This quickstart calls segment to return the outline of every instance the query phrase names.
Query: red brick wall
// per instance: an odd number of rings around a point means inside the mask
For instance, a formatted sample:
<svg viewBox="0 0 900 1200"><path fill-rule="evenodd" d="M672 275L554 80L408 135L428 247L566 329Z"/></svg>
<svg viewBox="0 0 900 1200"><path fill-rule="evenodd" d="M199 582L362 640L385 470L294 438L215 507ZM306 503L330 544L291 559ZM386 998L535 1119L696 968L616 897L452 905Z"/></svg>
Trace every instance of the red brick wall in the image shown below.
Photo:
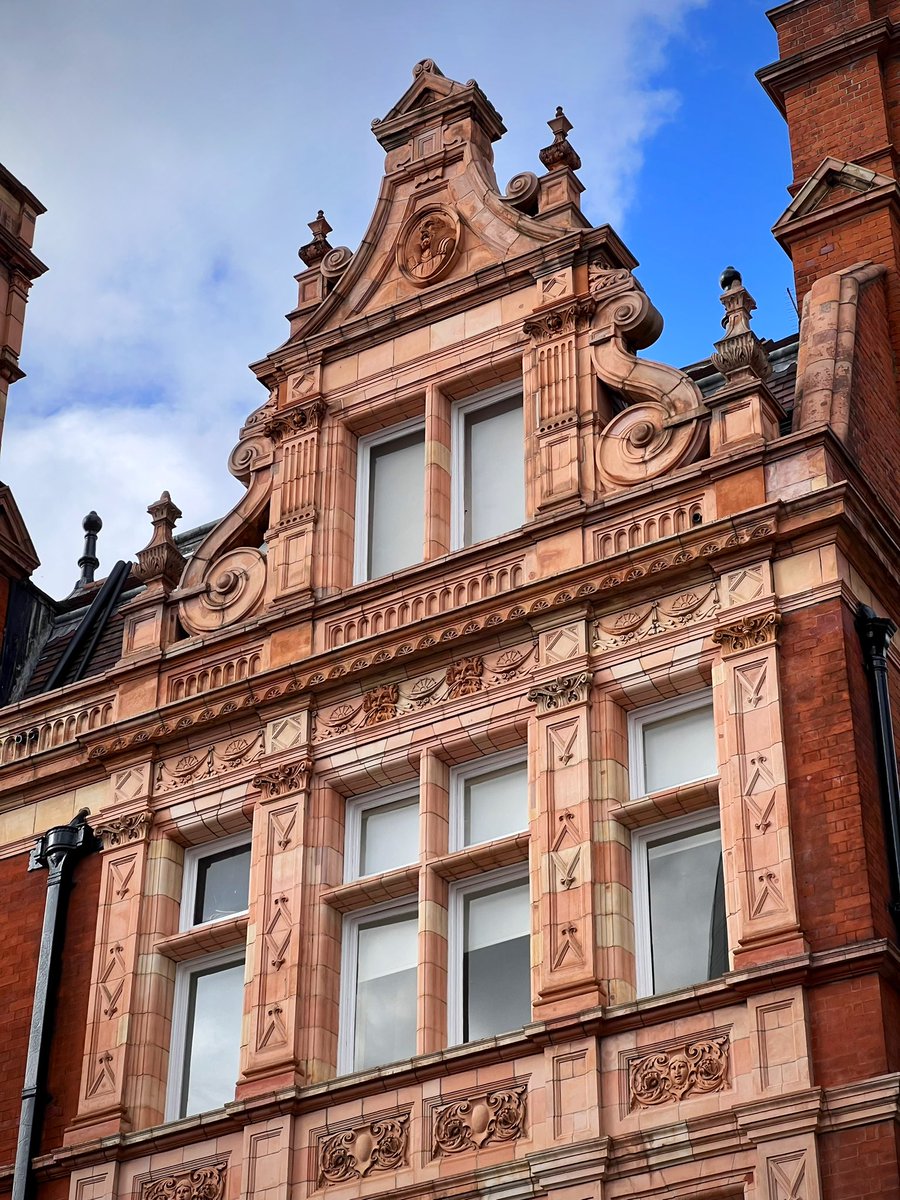
<svg viewBox="0 0 900 1200"><path fill-rule="evenodd" d="M880 981L876 974L840 980L809 989L808 998L814 1085L830 1087L884 1074L888 1070L884 1014Z"/></svg>
<svg viewBox="0 0 900 1200"><path fill-rule="evenodd" d="M782 58L798 53L867 22L879 15L885 15L898 8L897 1L876 3L871 0L811 0L773 16L772 20L778 37L779 51Z"/></svg>
<svg viewBox="0 0 900 1200"><path fill-rule="evenodd" d="M896 1200L900 1195L897 1139L890 1121L879 1124L833 1132L819 1137L820 1168L822 1179L822 1194L829 1200Z"/></svg>
<svg viewBox="0 0 900 1200"><path fill-rule="evenodd" d="M28 872L25 853L0 861L0 892L4 901L0 911L0 944L3 948L3 970L0 985L3 1053L0 1057L0 1166L14 1161L35 979L46 891L46 871ZM49 1099L45 1115L44 1150L60 1145L63 1128L76 1112L99 888L99 855L93 855L77 864L69 908L59 994L48 1078Z"/></svg>
<svg viewBox="0 0 900 1200"><path fill-rule="evenodd" d="M794 852L802 928L813 950L820 950L871 937L874 933L871 914L847 669L844 652L844 630L841 601L833 600L785 616L782 634L782 683L786 754Z"/></svg>

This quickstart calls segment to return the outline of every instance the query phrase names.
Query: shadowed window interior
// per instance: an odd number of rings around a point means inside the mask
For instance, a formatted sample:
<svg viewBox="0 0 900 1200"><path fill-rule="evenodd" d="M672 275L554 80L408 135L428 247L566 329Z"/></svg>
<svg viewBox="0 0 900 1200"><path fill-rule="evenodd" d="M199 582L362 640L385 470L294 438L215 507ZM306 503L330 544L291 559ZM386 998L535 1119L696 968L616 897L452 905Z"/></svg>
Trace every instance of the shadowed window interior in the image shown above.
<svg viewBox="0 0 900 1200"><path fill-rule="evenodd" d="M463 411L463 436L464 460L462 545L472 545L517 528L525 521L524 462L524 433L522 395L516 394L488 404L479 405Z"/></svg>
<svg viewBox="0 0 900 1200"><path fill-rule="evenodd" d="M197 866L196 890L193 919L195 924L199 924L244 912L248 909L250 852L250 845L242 845L220 853L207 855L199 859Z"/></svg>
<svg viewBox="0 0 900 1200"><path fill-rule="evenodd" d="M214 1110L233 1098L239 1067L244 980L244 963L242 959L227 965L191 971L188 979L187 1022L185 1041L185 1058L179 1116Z"/></svg>
<svg viewBox="0 0 900 1200"><path fill-rule="evenodd" d="M485 890L468 892L463 899L463 961L462 965L463 1015L462 1041L472 1041L521 1027L531 1021L530 950L530 915L528 880L522 880Z"/></svg>
<svg viewBox="0 0 900 1200"><path fill-rule="evenodd" d="M357 926L355 1016L354 1029L353 1070L362 1070L412 1056L416 1049L416 1026L418 923L416 914L406 914L367 921Z"/></svg>
<svg viewBox="0 0 900 1200"><path fill-rule="evenodd" d="M366 578L377 578L421 561L423 552L424 526L425 437L423 428L418 428L398 437L372 444L368 450L368 509Z"/></svg>

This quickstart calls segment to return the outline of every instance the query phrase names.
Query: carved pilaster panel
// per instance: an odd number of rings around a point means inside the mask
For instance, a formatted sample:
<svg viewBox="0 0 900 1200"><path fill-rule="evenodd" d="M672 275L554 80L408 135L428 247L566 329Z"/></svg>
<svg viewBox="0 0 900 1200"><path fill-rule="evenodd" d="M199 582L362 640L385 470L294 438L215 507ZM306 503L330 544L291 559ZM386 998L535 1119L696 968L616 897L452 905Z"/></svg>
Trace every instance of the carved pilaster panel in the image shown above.
<svg viewBox="0 0 900 1200"><path fill-rule="evenodd" d="M576 693L582 698L575 704L568 698L562 711L546 706L535 719L534 732L538 802L532 833L541 867L532 888L540 919L537 1005L542 1013L571 1011L599 1000L592 908L592 883L588 685L567 681L562 689L552 689L550 704Z"/></svg>
<svg viewBox="0 0 900 1200"><path fill-rule="evenodd" d="M792 857L775 637L779 619L776 612L747 616L720 627L712 637L723 649L721 664L714 674L716 717L725 751L721 775L722 838L726 864L731 864L726 890L730 941L736 964L784 954L787 947L797 952L802 949Z"/></svg>
<svg viewBox="0 0 900 1200"><path fill-rule="evenodd" d="M124 1092L128 1072L126 1058L129 1050L127 1032L132 1015L139 921L147 854L146 836L152 816L148 811L97 822L96 830L104 844L98 912L78 1110L75 1122L80 1137L89 1136L85 1127L97 1127L98 1133L114 1132L126 1118Z"/></svg>
<svg viewBox="0 0 900 1200"><path fill-rule="evenodd" d="M296 998L299 988L300 954L299 928L302 879L302 833L308 790L310 762L306 759L273 767L257 776L254 782L263 792L254 815L251 913L248 932L252 977L251 990L252 1002L250 1039L242 1069L245 1075L257 1075L296 1069Z"/></svg>
<svg viewBox="0 0 900 1200"><path fill-rule="evenodd" d="M525 328L535 342L532 354L530 378L537 395L536 453L538 462L535 483L536 489L535 506L539 511L578 497L580 493L577 347L575 332L590 315L588 309L574 302L563 310L556 310L531 319Z"/></svg>

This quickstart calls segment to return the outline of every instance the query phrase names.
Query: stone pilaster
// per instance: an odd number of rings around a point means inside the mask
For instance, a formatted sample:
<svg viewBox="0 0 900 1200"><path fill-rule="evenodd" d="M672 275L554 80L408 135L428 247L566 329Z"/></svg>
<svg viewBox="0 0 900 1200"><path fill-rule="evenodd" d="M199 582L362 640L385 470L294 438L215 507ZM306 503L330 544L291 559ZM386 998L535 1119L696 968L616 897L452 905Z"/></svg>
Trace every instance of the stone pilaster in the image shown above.
<svg viewBox="0 0 900 1200"><path fill-rule="evenodd" d="M713 672L715 717L724 754L721 764L720 800L729 937L735 968L801 953L806 949L800 929L791 843L778 672L777 634L781 618L773 607L759 611L730 613L712 636L722 655Z"/></svg>
<svg viewBox="0 0 900 1200"><path fill-rule="evenodd" d="M603 992L599 977L592 900L593 883L590 743L591 675L587 668L587 621L578 619L540 633L540 662L545 667L556 665L561 674L544 676L531 690L528 697L535 705L535 715L529 730L529 758L532 765L536 801L532 813L532 897L538 913L535 1002L537 1018L572 1013L602 1002Z"/></svg>
<svg viewBox="0 0 900 1200"><path fill-rule="evenodd" d="M308 755L308 714L302 712L295 717L290 756L268 764L253 778L260 795L254 812L251 857L250 909L247 936L247 994L250 1006L247 1041L242 1048L239 1096L303 1082L304 1076L298 1059L297 1000L300 991L300 915L303 868L303 832L306 820L311 764ZM284 743L283 718L267 728L267 746Z"/></svg>
<svg viewBox="0 0 900 1200"><path fill-rule="evenodd" d="M317 499L320 429L325 407L324 402L317 393L317 370L312 369L291 379L289 395L292 407L276 412L268 421L266 430L280 445L267 541L272 564L267 579L268 588L267 603L277 602L283 598L309 594L312 587L313 538L318 514Z"/></svg>
<svg viewBox="0 0 900 1200"><path fill-rule="evenodd" d="M145 769L128 767L114 773L113 794L130 793L138 806L96 820L93 827L102 847L101 884L77 1115L64 1140L71 1144L128 1131L133 1125L126 1103L126 1090L132 1065L130 1061L136 993L135 987L140 915L152 814L144 805L149 784L149 764Z"/></svg>

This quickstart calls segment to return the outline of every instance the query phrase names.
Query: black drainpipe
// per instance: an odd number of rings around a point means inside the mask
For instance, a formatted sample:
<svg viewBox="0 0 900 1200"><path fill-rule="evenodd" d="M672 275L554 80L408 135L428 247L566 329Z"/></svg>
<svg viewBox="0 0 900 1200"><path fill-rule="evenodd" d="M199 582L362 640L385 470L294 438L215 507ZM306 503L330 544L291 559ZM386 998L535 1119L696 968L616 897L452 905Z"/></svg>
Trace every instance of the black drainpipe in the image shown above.
<svg viewBox="0 0 900 1200"><path fill-rule="evenodd" d="M38 838L29 858L29 870L48 869L47 887L24 1081L11 1200L29 1200L33 1188L31 1162L38 1150L42 1123L44 1090L59 966L64 939L65 919L74 866L81 857L97 848L97 842L86 820L90 810L82 809L68 825L54 827Z"/></svg>
<svg viewBox="0 0 900 1200"><path fill-rule="evenodd" d="M856 628L862 644L865 663L871 686L871 694L884 817L889 874L890 900L888 906L897 929L900 934L900 775L898 769L890 702L887 668L888 647L898 627L888 618L880 618L869 606L862 604L859 608L856 619Z"/></svg>

